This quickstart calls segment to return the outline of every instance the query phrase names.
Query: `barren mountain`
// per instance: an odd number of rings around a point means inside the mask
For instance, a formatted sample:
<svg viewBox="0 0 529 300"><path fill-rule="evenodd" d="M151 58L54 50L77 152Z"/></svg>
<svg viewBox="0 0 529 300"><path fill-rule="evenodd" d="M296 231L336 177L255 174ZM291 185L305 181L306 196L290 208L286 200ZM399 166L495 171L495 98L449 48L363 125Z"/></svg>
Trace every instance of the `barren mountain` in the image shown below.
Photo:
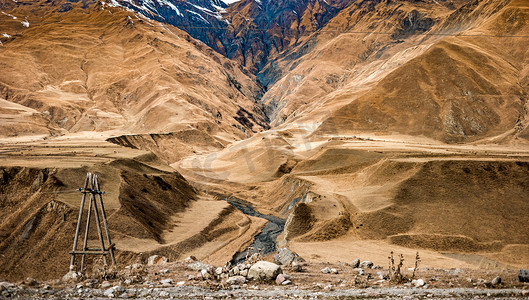
<svg viewBox="0 0 529 300"><path fill-rule="evenodd" d="M359 256L385 266L391 249L411 257L419 250L425 267L518 268L529 263L528 220L529 108L528 3L520 0L393 1L240 1L228 5L213 1L61 1L0 0L0 112L2 203L0 226L2 259L0 275L12 278L58 276L66 265L77 201L67 193L78 187L85 171L100 172L108 194L111 226L123 265L155 252L177 259L192 254L205 261L217 264L243 259L250 247L268 252L284 246L313 261L349 261ZM44 251L52 241L65 257L50 261L30 253L32 249ZM53 262L57 268L39 276L39 269L19 271L33 263L40 267ZM46 230L56 228L57 236Z"/></svg>
<svg viewBox="0 0 529 300"><path fill-rule="evenodd" d="M271 64L265 72L277 73L289 70L263 97L273 124L296 122L324 122L319 131L323 133L350 133L370 131L384 131L426 136L449 142L469 141L509 133L526 138L527 120L527 40L526 31L527 6L521 1L471 1L458 8L440 6L434 2L419 2L393 1L388 3L359 2L346 8L321 31L307 42L290 51L278 62Z"/></svg>
<svg viewBox="0 0 529 300"><path fill-rule="evenodd" d="M6 122L2 122L1 135L6 136L41 133L53 135L84 131L113 131L117 133L160 133L194 129L205 138L216 140L213 136L218 135L220 141L243 137L267 127L266 117L256 102L262 90L250 73L178 29L155 22L118 7L110 7L101 2L51 2L19 1L14 7L11 1L2 1L0 30L2 34L0 88Z"/></svg>

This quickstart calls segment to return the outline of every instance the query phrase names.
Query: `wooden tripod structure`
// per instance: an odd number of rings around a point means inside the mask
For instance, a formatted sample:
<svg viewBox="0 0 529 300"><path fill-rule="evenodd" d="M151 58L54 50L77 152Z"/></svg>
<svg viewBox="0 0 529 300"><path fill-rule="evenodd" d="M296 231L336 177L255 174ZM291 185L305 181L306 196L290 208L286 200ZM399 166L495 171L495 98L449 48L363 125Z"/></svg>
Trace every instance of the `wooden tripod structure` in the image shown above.
<svg viewBox="0 0 529 300"><path fill-rule="evenodd" d="M72 251L70 252L71 256L70 271L75 271L76 255L82 255L79 272L84 274L85 256L88 255L103 255L104 263L108 264L106 255L110 255L112 265L116 264L114 253L114 249L115 245L111 243L108 225L102 197L103 192L100 191L97 174L87 173L84 187L79 189L82 194L82 197ZM87 246L92 213L94 216L100 244L100 248L88 248ZM78 243L81 229L85 203L86 201L87 195L89 195L89 200L85 231L82 249L78 250ZM101 226L101 221L102 221L106 237L107 249L105 246L105 241L103 238L103 230ZM98 210L98 201L100 206ZM102 220L99 218L101 214Z"/></svg>

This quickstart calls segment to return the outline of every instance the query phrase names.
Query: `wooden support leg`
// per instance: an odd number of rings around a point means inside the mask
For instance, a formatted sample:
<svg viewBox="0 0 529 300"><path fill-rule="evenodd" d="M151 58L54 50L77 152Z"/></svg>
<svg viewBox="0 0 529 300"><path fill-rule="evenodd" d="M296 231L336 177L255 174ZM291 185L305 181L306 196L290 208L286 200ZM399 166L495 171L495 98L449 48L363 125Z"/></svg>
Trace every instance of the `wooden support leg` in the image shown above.
<svg viewBox="0 0 529 300"><path fill-rule="evenodd" d="M106 231L107 243L109 246L108 252L109 251L112 263L115 267L116 263L116 262L114 254L114 247L111 241L108 224L106 214L104 207L102 196L101 194L98 194L99 203L101 208L102 217L105 230ZM95 175L96 178L95 183L95 189L99 191L99 184L97 179L97 175Z"/></svg>
<svg viewBox="0 0 529 300"><path fill-rule="evenodd" d="M98 209L96 198L94 194L93 201L93 210L96 222L96 226L100 243L101 247L101 251L105 251L105 243L104 243L102 231L101 226ZM93 175L93 185L98 192L99 190L97 180L97 175ZM107 265L107 260L105 255L103 255L104 264Z"/></svg>
<svg viewBox="0 0 529 300"><path fill-rule="evenodd" d="M74 242L72 251L76 251L77 247L80 230L85 201L86 197L86 193L83 193L82 199L81 202L76 230L74 238ZM75 267L75 254L72 254L70 265L70 271L73 271ZM84 189L86 190L88 187L91 176L92 175L88 172L85 180Z"/></svg>
<svg viewBox="0 0 529 300"><path fill-rule="evenodd" d="M90 200L88 210L87 220L86 224L84 240L83 247L82 251L87 251L87 247L89 231L91 218L92 205L95 200L94 197L94 193L90 194ZM86 254L82 254L81 267L81 273L85 274L84 273L84 267ZM92 184L91 189L93 189L94 188Z"/></svg>

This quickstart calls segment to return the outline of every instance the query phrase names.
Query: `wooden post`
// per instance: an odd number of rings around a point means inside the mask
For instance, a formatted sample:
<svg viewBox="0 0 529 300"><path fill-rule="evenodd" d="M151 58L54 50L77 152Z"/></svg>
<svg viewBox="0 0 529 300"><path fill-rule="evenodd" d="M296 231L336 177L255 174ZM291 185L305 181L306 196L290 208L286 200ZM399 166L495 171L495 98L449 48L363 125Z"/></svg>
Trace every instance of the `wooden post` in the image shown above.
<svg viewBox="0 0 529 300"><path fill-rule="evenodd" d="M91 199L93 202L93 209L95 217L96 222L96 226L100 243L101 245L101 249L105 249L105 246L102 233L101 224L99 217L99 214L95 195L93 194L91 195ZM96 187L97 179L97 175L93 175L93 186L97 192L98 191L100 190ZM103 256L103 259L106 266L107 263L106 256Z"/></svg>
<svg viewBox="0 0 529 300"><path fill-rule="evenodd" d="M83 193L79 213L74 240L73 248L72 251L76 251L80 229L85 201L86 197L86 193ZM88 187L89 182L91 177L91 173L87 173L87 174L84 186L85 191ZM70 267L70 271L74 271L73 270L75 266L75 255L72 255L71 260Z"/></svg>
<svg viewBox="0 0 529 300"><path fill-rule="evenodd" d="M80 255L82 256L80 268L79 272L84 274L85 270L85 263L86 255L103 255L105 266L107 263L106 255L110 254L112 265L116 264L114 253L114 246L111 242L107 220L102 197L103 192L100 192L98 178L96 174L87 173L84 188L80 189L83 194L80 207L73 248L70 253L72 256L70 266L70 271L75 270L75 256ZM90 231L91 218L92 212L94 215L99 242L101 248L89 249L88 246L88 239ZM88 208L86 224L82 250L77 250L79 236L82 223L82 217L87 194L90 194L90 200ZM106 238L108 245L106 249L102 230L97 200L99 200L99 204L101 211L101 215L103 219L103 224L105 228Z"/></svg>
<svg viewBox="0 0 529 300"><path fill-rule="evenodd" d="M110 236L108 224L103 202L102 195L100 192L98 195L100 204L104 227L106 232L107 242L109 246L109 250L112 263L114 266L116 263L114 253L114 244L112 244ZM95 184L95 188L99 191L99 183L97 179L97 175L94 176L96 176Z"/></svg>

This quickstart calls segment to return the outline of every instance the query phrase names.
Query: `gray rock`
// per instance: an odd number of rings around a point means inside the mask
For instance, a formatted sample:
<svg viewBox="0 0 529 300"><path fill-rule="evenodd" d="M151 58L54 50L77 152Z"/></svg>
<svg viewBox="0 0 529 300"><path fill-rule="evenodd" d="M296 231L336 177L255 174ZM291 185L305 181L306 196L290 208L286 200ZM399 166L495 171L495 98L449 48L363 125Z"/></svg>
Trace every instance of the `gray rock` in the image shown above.
<svg viewBox="0 0 529 300"><path fill-rule="evenodd" d="M205 269L202 269L201 272L201 276L203 280L207 280L211 278L211 276L209 272Z"/></svg>
<svg viewBox="0 0 529 300"><path fill-rule="evenodd" d="M502 280L503 279L499 276L498 276L494 278L491 282L492 285L496 285L501 284Z"/></svg>
<svg viewBox="0 0 529 300"><path fill-rule="evenodd" d="M292 251L287 248L280 248L276 254L274 256L274 263L281 265L287 266L288 265L295 261L299 262L304 261L299 255Z"/></svg>
<svg viewBox="0 0 529 300"><path fill-rule="evenodd" d="M168 260L166 257L158 255L153 255L148 258L148 263L147 263L149 266L161 264L164 264L168 262Z"/></svg>
<svg viewBox="0 0 529 300"><path fill-rule="evenodd" d="M161 297L168 297L169 295L170 294L166 291L161 291L159 295Z"/></svg>
<svg viewBox="0 0 529 300"><path fill-rule="evenodd" d="M282 282L282 285L289 285L293 283L289 280L286 280Z"/></svg>
<svg viewBox="0 0 529 300"><path fill-rule="evenodd" d="M416 279L418 280L414 280L411 282L413 286L417 287L421 287L425 285L425 283L423 279Z"/></svg>
<svg viewBox="0 0 529 300"><path fill-rule="evenodd" d="M521 269L519 272L518 277L519 281L522 282L529 282L529 270L525 269Z"/></svg>
<svg viewBox="0 0 529 300"><path fill-rule="evenodd" d="M282 274L278 274L280 275L277 275L276 280L275 278L276 284L280 285L281 284L285 281L287 280L286 276Z"/></svg>
<svg viewBox="0 0 529 300"><path fill-rule="evenodd" d="M352 267L354 268L358 268L360 264L360 259L358 258L354 260L353 261L351 264Z"/></svg>
<svg viewBox="0 0 529 300"><path fill-rule="evenodd" d="M327 274L331 273L331 269L328 267L326 267L322 269L321 268L321 272L325 274Z"/></svg>
<svg viewBox="0 0 529 300"><path fill-rule="evenodd" d="M184 263L188 264L198 261L198 259L197 258L193 256L188 256L190 257L186 257L183 261Z"/></svg>
<svg viewBox="0 0 529 300"><path fill-rule="evenodd" d="M114 297L114 288L110 288L106 290L105 289L104 296L109 297Z"/></svg>
<svg viewBox="0 0 529 300"><path fill-rule="evenodd" d="M359 264L360 269L361 268L364 269L368 269L372 267L373 266L373 262L369 261L364 261Z"/></svg>
<svg viewBox="0 0 529 300"><path fill-rule="evenodd" d="M160 284L164 286L172 286L173 280L169 278L170 279L165 279L160 281Z"/></svg>
<svg viewBox="0 0 529 300"><path fill-rule="evenodd" d="M73 271L70 271L62 277L62 281L65 282L75 282L81 278L81 274L77 272Z"/></svg>
<svg viewBox="0 0 529 300"><path fill-rule="evenodd" d="M106 281L103 281L100 286L102 289L105 289L110 287L111 286L110 282Z"/></svg>
<svg viewBox="0 0 529 300"><path fill-rule="evenodd" d="M227 284L232 285L242 285L246 283L246 278L242 276L232 276L234 277L229 277L226 281Z"/></svg>
<svg viewBox="0 0 529 300"><path fill-rule="evenodd" d="M365 273L363 269L361 268L354 268L353 271L360 275L365 275Z"/></svg>
<svg viewBox="0 0 529 300"><path fill-rule="evenodd" d="M275 280L278 274L282 273L281 268L277 264L265 261L260 261L251 266L248 272L248 276L247 276L249 280L261 280L270 281Z"/></svg>
<svg viewBox="0 0 529 300"><path fill-rule="evenodd" d="M303 265L298 262L295 261L291 263L291 267L292 271L297 272L302 272L303 270Z"/></svg>
<svg viewBox="0 0 529 300"><path fill-rule="evenodd" d="M453 275L464 274L465 272L464 270L459 268L454 268L456 269L446 270L447 274Z"/></svg>
<svg viewBox="0 0 529 300"><path fill-rule="evenodd" d="M14 284L7 282L0 282L0 288L6 289L10 288L14 288L15 286Z"/></svg>
<svg viewBox="0 0 529 300"><path fill-rule="evenodd" d="M192 263L191 263L187 265L188 269L196 271L200 271L204 269L206 269L206 270L211 267L211 265L203 263L199 261L197 261Z"/></svg>
<svg viewBox="0 0 529 300"><path fill-rule="evenodd" d="M338 274L338 270L334 268L331 268L330 271L331 274Z"/></svg>
<svg viewBox="0 0 529 300"><path fill-rule="evenodd" d="M229 273L233 276L234 275L238 275L240 274L240 270L239 267L236 266L232 268Z"/></svg>
<svg viewBox="0 0 529 300"><path fill-rule="evenodd" d="M219 276L223 273L223 269L222 267L218 267L217 269L216 267L215 274Z"/></svg>

